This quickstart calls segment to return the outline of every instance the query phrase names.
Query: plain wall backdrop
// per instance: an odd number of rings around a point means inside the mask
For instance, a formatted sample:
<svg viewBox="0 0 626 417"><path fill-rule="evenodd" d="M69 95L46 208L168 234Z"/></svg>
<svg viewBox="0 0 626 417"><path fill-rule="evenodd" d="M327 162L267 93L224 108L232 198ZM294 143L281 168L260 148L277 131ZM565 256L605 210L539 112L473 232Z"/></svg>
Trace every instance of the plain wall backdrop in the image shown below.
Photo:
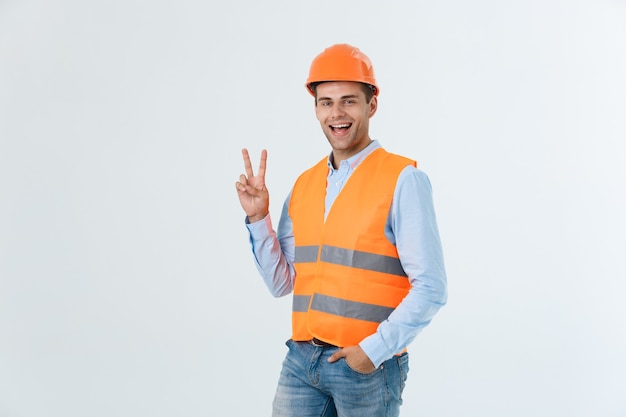
<svg viewBox="0 0 626 417"><path fill-rule="evenodd" d="M624 162L626 133L626 2L618 0L442 1L237 1L231 2L119 0L0 0L0 417L268 416L290 329L290 298L271 298L255 268L234 184L243 169L240 148L249 147L256 168L261 148L269 151L267 179L275 227L282 204L298 174L329 152L304 85L311 59L329 45L346 42L359 47L372 59L381 88L378 112L371 121L371 135L390 151L415 158L431 179L449 279L449 302L410 347L411 367L401 415L436 417L626 417L626 170Z"/></svg>

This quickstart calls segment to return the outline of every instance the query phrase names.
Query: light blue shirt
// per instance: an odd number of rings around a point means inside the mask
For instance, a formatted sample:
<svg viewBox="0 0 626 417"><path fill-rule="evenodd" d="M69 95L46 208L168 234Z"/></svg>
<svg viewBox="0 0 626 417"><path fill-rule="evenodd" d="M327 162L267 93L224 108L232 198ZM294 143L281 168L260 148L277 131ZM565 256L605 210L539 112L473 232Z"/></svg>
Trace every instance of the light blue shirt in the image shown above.
<svg viewBox="0 0 626 417"><path fill-rule="evenodd" d="M376 332L358 343L376 367L386 360L405 349L423 328L429 324L434 316L447 301L447 283L442 251L434 209L430 181L424 172L412 166L408 166L401 173L397 181L385 230L385 234L391 243L396 246L401 264L409 279L411 286L408 294L387 319L380 324ZM295 243L292 222L288 213L290 194L284 203L277 233L273 229L270 214L264 219L251 224L246 221L256 265L271 293L277 298L292 293L296 277L294 267ZM381 145L374 140L368 147L350 158L341 162L338 169L334 169L329 156L325 210L327 214L335 199L351 175L363 160Z"/></svg>

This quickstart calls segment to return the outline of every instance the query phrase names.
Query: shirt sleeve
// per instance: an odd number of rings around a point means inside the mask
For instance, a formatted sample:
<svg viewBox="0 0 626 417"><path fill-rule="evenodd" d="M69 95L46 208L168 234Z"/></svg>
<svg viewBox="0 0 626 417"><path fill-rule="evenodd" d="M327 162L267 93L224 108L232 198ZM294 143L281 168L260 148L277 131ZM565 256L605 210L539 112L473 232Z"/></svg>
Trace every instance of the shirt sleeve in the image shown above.
<svg viewBox="0 0 626 417"><path fill-rule="evenodd" d="M442 250L433 203L431 185L426 173L411 166L404 169L399 176L394 195L385 233L392 243L396 245L401 263L408 276L411 287L408 294L386 320L380 324L376 332L366 338L359 344L376 367L386 360L405 349L414 339L422 329L430 323L433 317L447 301L447 281Z"/></svg>
<svg viewBox="0 0 626 417"><path fill-rule="evenodd" d="M246 217L246 226L248 230L256 267L260 273L271 294L277 298L292 293L295 274L295 270L293 266L295 250L294 244L293 227L287 211L291 193L284 202L277 234L273 229L271 218L269 213L265 218L254 223L250 223Z"/></svg>

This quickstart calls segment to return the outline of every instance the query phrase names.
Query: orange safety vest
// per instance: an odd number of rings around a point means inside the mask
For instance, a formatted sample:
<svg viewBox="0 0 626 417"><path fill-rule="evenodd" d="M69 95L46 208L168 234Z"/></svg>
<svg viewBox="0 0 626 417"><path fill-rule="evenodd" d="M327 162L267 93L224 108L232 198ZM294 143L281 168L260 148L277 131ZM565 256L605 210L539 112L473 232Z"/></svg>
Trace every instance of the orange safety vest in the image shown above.
<svg viewBox="0 0 626 417"><path fill-rule="evenodd" d="M384 233L398 176L407 165L416 166L416 162L387 152L380 147L363 160L347 181L324 221L326 184L328 171L326 158L301 175L294 186L289 206L289 214L292 221L295 241L295 267L296 273L292 312L292 339L298 341L310 340L314 337L340 347L356 345L366 337L376 332L378 325L386 319L408 293L410 284L400 262L396 247L388 241Z"/></svg>

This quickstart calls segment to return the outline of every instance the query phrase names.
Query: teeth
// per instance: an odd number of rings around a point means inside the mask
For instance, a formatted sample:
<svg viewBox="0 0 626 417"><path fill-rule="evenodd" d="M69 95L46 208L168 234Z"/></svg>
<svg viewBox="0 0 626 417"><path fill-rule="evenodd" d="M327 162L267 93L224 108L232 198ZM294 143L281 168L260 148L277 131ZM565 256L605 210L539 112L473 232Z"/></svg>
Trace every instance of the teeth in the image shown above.
<svg viewBox="0 0 626 417"><path fill-rule="evenodd" d="M349 124L342 124L340 125L331 125L331 127L336 128L346 128L350 126Z"/></svg>

